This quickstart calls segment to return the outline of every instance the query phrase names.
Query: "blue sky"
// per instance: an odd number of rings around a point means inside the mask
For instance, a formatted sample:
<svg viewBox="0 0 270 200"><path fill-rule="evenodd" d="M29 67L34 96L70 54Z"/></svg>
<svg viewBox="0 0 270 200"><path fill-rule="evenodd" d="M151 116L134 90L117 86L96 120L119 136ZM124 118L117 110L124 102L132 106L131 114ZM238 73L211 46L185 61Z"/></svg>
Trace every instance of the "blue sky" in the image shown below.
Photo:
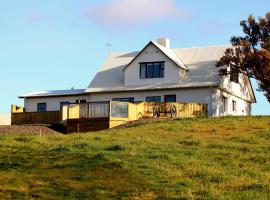
<svg viewBox="0 0 270 200"><path fill-rule="evenodd" d="M224 0L220 1L208 0L201 1L189 0L87 0L7 0L0 0L0 89L1 93L0 100L0 113L9 112L11 104L23 105L23 101L18 99L17 96L26 93L35 91L77 88L85 88L89 83L108 54L106 43L112 43L112 51L129 51L140 50L150 40L165 36L171 38L171 47L181 47L204 46L229 44L230 36L241 34L240 20L246 19L250 13L257 17L264 16L266 12L270 10L270 0L264 0L257 1L251 0ZM256 91L257 103L253 107L253 114L270 114L270 105L262 94ZM253 82L256 89L255 81Z"/></svg>

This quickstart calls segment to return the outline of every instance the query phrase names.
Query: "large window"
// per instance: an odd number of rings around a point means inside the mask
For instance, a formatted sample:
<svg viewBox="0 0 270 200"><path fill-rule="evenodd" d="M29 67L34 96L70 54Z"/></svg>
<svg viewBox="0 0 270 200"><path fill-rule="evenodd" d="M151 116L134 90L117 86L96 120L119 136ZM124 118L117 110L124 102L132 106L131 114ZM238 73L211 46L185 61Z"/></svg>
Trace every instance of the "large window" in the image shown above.
<svg viewBox="0 0 270 200"><path fill-rule="evenodd" d="M132 97L128 97L130 98L115 98L111 99L114 101L125 102L132 102L133 103L134 102L134 98Z"/></svg>
<svg viewBox="0 0 270 200"><path fill-rule="evenodd" d="M37 106L37 112L46 112L47 110L47 104L45 103L38 103Z"/></svg>
<svg viewBox="0 0 270 200"><path fill-rule="evenodd" d="M149 96L151 97L146 97L146 102L161 102L161 97L159 96Z"/></svg>
<svg viewBox="0 0 270 200"><path fill-rule="evenodd" d="M164 76L164 62L147 62L143 63L140 63L140 77L141 79L152 78L163 78Z"/></svg>

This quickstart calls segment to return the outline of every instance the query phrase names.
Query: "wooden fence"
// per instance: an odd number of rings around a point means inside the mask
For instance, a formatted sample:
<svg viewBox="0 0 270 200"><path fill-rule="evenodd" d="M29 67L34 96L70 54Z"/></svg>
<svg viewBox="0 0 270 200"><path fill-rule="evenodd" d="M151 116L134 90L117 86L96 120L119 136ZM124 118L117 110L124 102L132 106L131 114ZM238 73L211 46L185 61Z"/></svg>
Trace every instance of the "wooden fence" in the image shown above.
<svg viewBox="0 0 270 200"><path fill-rule="evenodd" d="M11 124L14 125L33 124L46 124L50 125L59 123L61 120L61 112L59 111L51 111L49 112L30 112L12 113L11 116Z"/></svg>

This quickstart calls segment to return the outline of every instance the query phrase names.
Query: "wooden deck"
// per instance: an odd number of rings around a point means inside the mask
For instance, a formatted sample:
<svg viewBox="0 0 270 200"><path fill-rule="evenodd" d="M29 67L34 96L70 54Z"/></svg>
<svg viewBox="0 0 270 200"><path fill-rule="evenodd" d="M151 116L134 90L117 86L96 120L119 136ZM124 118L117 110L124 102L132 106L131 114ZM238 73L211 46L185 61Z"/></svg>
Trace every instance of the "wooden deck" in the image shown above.
<svg viewBox="0 0 270 200"><path fill-rule="evenodd" d="M12 125L37 124L43 124L56 125L58 124L62 132L69 133L86 132L102 130L115 127L136 120L147 117L175 117L179 118L200 117L204 117L208 116L208 104L192 103L183 103L175 102L171 103L159 102L142 102L138 103L116 102L91 102L89 103L67 105L63 107L61 111L39 112L25 112L24 108L16 106L12 106L12 112L11 116L12 120Z"/></svg>

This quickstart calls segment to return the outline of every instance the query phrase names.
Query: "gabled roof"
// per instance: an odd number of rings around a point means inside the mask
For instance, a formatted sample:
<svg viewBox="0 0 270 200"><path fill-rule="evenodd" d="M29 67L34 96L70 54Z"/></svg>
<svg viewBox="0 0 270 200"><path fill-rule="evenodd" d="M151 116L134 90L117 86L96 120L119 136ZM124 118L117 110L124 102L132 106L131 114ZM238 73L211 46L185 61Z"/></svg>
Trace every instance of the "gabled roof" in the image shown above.
<svg viewBox="0 0 270 200"><path fill-rule="evenodd" d="M176 64L176 66L185 70L189 70L188 69L183 63L181 60L172 50L165 47L153 41L150 41L135 57L131 60L123 70L124 70L130 66L130 64L132 64L136 59L148 46L152 44L153 45L157 47L161 52Z"/></svg>
<svg viewBox="0 0 270 200"><path fill-rule="evenodd" d="M219 69L217 69L215 65L216 63L224 53L226 49L231 46L214 46L212 47L204 47L186 48L170 49L181 61L184 65L188 69L187 76L179 78L179 81L176 83L166 83L154 84L139 86L125 86L124 79L124 69L129 65L131 61L135 59L141 51L139 52L126 52L112 53L108 58L94 78L91 82L85 92L91 92L95 93L102 92L127 91L140 90L145 90L173 88L201 87L220 86L221 77L219 75Z"/></svg>
<svg viewBox="0 0 270 200"><path fill-rule="evenodd" d="M42 91L30 93L23 95L19 96L19 98L28 98L41 97L45 97L62 96L66 96L81 95L85 94L85 89L74 89L70 90L56 90L46 91Z"/></svg>

